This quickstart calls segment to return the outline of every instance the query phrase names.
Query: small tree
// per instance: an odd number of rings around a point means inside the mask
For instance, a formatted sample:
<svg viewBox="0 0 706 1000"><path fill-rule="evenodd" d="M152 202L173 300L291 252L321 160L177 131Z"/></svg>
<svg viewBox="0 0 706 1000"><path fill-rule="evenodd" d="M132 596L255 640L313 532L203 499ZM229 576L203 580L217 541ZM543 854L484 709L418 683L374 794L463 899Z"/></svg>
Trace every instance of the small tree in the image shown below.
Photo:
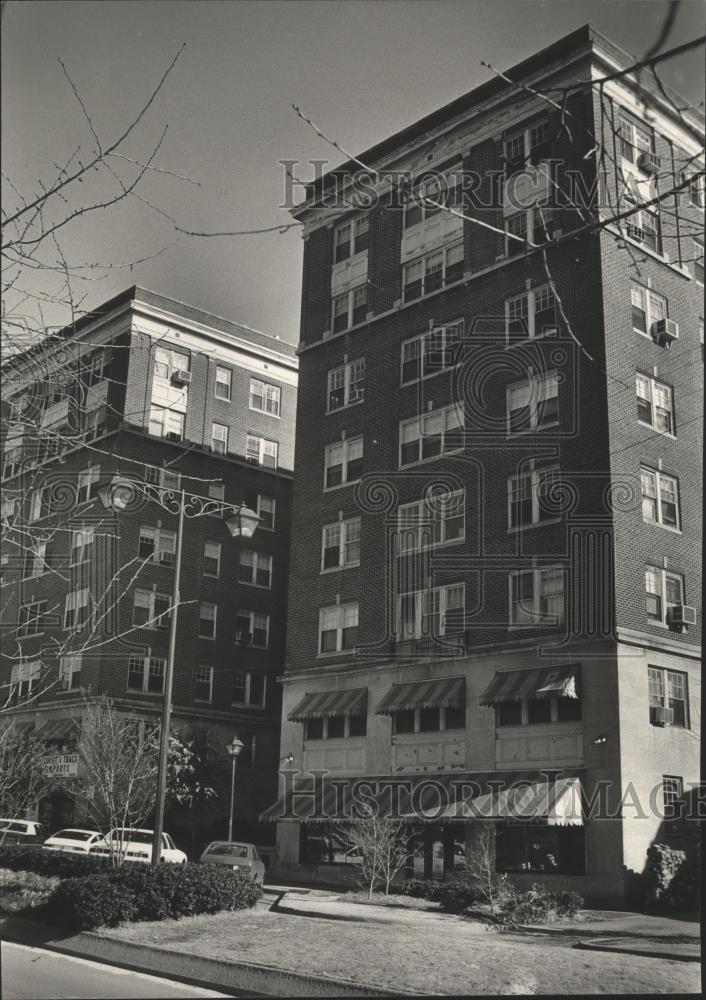
<svg viewBox="0 0 706 1000"><path fill-rule="evenodd" d="M495 849L494 845L495 835L492 826L483 823L478 836L474 843L464 865L464 873L473 884L482 900L488 905L492 913L496 912L502 899L507 893L507 877L503 875L498 877L495 870Z"/></svg>
<svg viewBox="0 0 706 1000"><path fill-rule="evenodd" d="M12 719L0 722L0 815L6 818L21 817L31 808L41 796L48 783L45 768L47 754L45 744L34 736L24 734Z"/></svg>
<svg viewBox="0 0 706 1000"><path fill-rule="evenodd" d="M385 895L389 895L391 883L399 872L406 864L409 852L407 831L401 822L373 814L353 821L345 828L344 837L347 847L358 858L356 862L360 870L359 884L367 891L369 900L378 886L384 886Z"/></svg>

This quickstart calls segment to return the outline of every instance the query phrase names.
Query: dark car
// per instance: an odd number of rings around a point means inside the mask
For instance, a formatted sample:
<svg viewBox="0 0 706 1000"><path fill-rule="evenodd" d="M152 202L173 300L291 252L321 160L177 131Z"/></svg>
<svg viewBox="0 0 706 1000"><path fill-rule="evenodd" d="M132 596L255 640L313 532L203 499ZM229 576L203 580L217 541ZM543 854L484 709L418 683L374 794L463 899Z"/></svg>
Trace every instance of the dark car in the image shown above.
<svg viewBox="0 0 706 1000"><path fill-rule="evenodd" d="M199 860L199 864L211 864L241 869L251 875L256 884L262 885L264 879L265 867L254 845L241 842L215 841L208 844L202 853Z"/></svg>

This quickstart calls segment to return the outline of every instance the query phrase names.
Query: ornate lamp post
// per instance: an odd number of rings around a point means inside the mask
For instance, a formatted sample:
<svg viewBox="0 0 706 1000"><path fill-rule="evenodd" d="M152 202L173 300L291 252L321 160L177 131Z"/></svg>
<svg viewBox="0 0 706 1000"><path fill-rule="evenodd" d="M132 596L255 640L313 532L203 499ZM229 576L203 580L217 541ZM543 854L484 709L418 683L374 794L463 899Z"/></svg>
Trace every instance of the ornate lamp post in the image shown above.
<svg viewBox="0 0 706 1000"><path fill-rule="evenodd" d="M170 618L168 659L166 667L162 710L154 830L151 863L154 867L160 862L165 803L173 681L177 628L177 618L180 599L180 584L184 519L220 513L233 537L251 538L261 519L244 504L234 505L183 490L174 490L115 475L109 484L99 489L98 496L105 507L118 511L126 510L131 504L143 497L156 503L166 511L178 516L173 594Z"/></svg>
<svg viewBox="0 0 706 1000"><path fill-rule="evenodd" d="M228 832L228 842L232 841L235 794L235 783L237 759L244 747L244 743L235 734L231 742L227 745L226 749L231 758L232 764L231 787Z"/></svg>

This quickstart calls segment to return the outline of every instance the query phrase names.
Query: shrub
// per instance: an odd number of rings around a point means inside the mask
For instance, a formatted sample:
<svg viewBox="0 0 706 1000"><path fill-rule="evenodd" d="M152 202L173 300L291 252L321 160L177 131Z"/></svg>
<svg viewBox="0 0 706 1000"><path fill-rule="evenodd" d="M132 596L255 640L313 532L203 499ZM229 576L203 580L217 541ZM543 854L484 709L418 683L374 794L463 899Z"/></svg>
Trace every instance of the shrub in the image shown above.
<svg viewBox="0 0 706 1000"><path fill-rule="evenodd" d="M49 899L49 912L53 919L69 926L85 930L105 925L113 926L122 921L158 920L249 908L260 898L262 892L247 875L236 870L187 864L183 865L163 865L155 869L145 865L134 865L103 874L63 881Z"/></svg>
<svg viewBox="0 0 706 1000"><path fill-rule="evenodd" d="M440 897L444 890L445 884L436 880L409 879L394 885L394 890L396 894L400 895L426 899L434 902L439 901Z"/></svg>
<svg viewBox="0 0 706 1000"><path fill-rule="evenodd" d="M645 871L645 881L646 899L648 904L662 901L674 877L685 862L686 856L684 852L663 844L654 844L647 849L647 861Z"/></svg>
<svg viewBox="0 0 706 1000"><path fill-rule="evenodd" d="M543 884L532 883L529 887L512 886L501 901L497 918L499 925L506 927L514 927L525 924L550 923L560 919L570 919L575 917L577 913L584 905L584 900L578 893L567 891L556 891Z"/></svg>
<svg viewBox="0 0 706 1000"><path fill-rule="evenodd" d="M664 901L672 909L685 912L699 911L700 905L700 869L698 853L691 856L687 856L673 877L664 894Z"/></svg>
<svg viewBox="0 0 706 1000"><path fill-rule="evenodd" d="M44 904L59 883L59 878L44 876L31 872L0 869L0 910L9 913L27 913Z"/></svg>
<svg viewBox="0 0 706 1000"><path fill-rule="evenodd" d="M451 913L461 913L482 901L482 893L473 880L443 883L436 895L436 899L439 903L442 910Z"/></svg>
<svg viewBox="0 0 706 1000"><path fill-rule="evenodd" d="M0 847L0 867L8 870L33 872L39 875L54 876L61 878L79 877L113 869L110 859L45 850L39 845L9 845Z"/></svg>

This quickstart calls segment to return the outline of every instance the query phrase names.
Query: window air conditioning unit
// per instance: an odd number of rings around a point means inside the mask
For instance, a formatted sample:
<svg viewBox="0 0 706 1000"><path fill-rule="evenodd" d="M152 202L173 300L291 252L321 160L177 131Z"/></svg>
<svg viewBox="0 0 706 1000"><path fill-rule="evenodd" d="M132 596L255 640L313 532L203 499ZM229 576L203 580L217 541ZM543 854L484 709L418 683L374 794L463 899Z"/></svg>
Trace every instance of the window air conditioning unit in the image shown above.
<svg viewBox="0 0 706 1000"><path fill-rule="evenodd" d="M638 242L643 243L645 239L645 234L642 228L629 222L626 227L627 235L631 238Z"/></svg>
<svg viewBox="0 0 706 1000"><path fill-rule="evenodd" d="M668 609L667 614L667 620L670 628L685 630L689 626L696 626L696 610L694 607L682 605L676 605Z"/></svg>
<svg viewBox="0 0 706 1000"><path fill-rule="evenodd" d="M159 562L166 564L170 564L170 565L174 563L174 552L161 552L159 555Z"/></svg>
<svg viewBox="0 0 706 1000"><path fill-rule="evenodd" d="M671 725L673 723L674 713L672 709L660 706L650 706L650 722L652 725L659 726Z"/></svg>
<svg viewBox="0 0 706 1000"><path fill-rule="evenodd" d="M171 376L171 382L175 385L187 385L191 383L192 376L190 371L186 370L175 370Z"/></svg>
<svg viewBox="0 0 706 1000"><path fill-rule="evenodd" d="M246 461L252 464L260 464L259 462L259 458L257 458L250 456L246 456Z"/></svg>
<svg viewBox="0 0 706 1000"><path fill-rule="evenodd" d="M673 341L678 339L679 333L678 323L674 320L665 318L653 322L651 326L651 331L653 339L660 345L668 345Z"/></svg>
<svg viewBox="0 0 706 1000"><path fill-rule="evenodd" d="M246 644L251 642L252 637L250 632L242 631L238 631L236 634L236 641L240 643Z"/></svg>
<svg viewBox="0 0 706 1000"><path fill-rule="evenodd" d="M638 155L637 166L645 173L653 175L658 173L661 168L661 158L657 155L648 151L643 151Z"/></svg>
<svg viewBox="0 0 706 1000"><path fill-rule="evenodd" d="M181 435L176 432L168 432L164 435L166 439L172 441L181 442Z"/></svg>

